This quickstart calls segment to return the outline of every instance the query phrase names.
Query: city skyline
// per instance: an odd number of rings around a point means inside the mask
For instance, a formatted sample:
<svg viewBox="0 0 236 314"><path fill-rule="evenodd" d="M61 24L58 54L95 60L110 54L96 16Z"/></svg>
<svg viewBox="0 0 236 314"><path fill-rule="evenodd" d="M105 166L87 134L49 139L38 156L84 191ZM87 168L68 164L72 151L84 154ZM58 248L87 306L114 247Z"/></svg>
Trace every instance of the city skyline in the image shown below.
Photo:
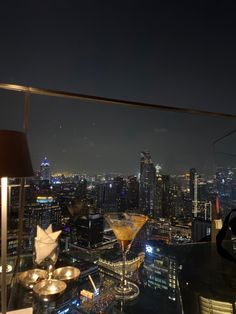
<svg viewBox="0 0 236 314"><path fill-rule="evenodd" d="M35 167L35 173L39 173L45 159L47 159L48 164L49 163L51 175L53 176L64 175L69 177L73 175L79 175L83 176L86 175L90 176L99 175L112 175L117 176L115 175L127 177L133 175L139 177L140 175L140 163L139 165L140 156L144 153L140 150L137 162L137 170L131 171L133 170L123 171L116 171L112 169L108 171L96 171L92 172L87 169L78 169L70 170L69 167L64 169L57 168L55 167L56 161L52 160L49 160L45 154L41 161ZM166 174L173 176L184 175L189 174L192 168L188 168L186 167L178 171L173 172L169 172L163 165L157 162L153 158L153 164L159 173ZM220 166L215 165L210 172L208 168L206 172L201 171L201 167L195 170L199 173L198 174L209 177L215 176L217 170L221 168L228 169L226 168L232 169L236 168L236 165L228 165L218 165ZM146 150L145 153L149 153L152 157L152 152Z"/></svg>
<svg viewBox="0 0 236 314"><path fill-rule="evenodd" d="M92 172L84 170L76 170L72 171L68 169L52 169L51 166L53 165L53 161L51 162L50 160L50 171L52 176L64 175L66 176L79 175L83 176L86 175L90 176L99 175L114 175L129 177L127 176L133 175L139 177L140 175L140 168L138 163L137 168L138 168L136 172L134 171L132 172L131 170L127 172L116 171L112 170L106 172L104 171L98 171ZM186 168L185 170L179 172L171 173L165 171L159 163L155 163L155 160L153 163L156 168L162 173L163 173L175 176L176 175L183 175L188 173L189 169ZM41 166L37 165L35 169L35 173L41 172L40 171ZM149 153L151 152L145 151ZM211 174L214 175L214 173Z"/></svg>

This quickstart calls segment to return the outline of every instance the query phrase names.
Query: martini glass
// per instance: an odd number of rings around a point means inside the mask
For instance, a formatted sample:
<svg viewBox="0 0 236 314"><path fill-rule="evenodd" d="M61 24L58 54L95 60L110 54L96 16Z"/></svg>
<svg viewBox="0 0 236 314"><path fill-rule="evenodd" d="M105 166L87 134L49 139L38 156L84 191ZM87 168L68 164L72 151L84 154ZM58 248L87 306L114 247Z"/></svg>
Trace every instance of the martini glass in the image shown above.
<svg viewBox="0 0 236 314"><path fill-rule="evenodd" d="M123 260L122 273L121 281L119 285L115 287L115 295L117 299L128 300L132 300L139 295L139 289L137 285L126 280L126 256L130 249L132 243L135 237L139 231L141 229L148 219L148 217L144 215L132 213L110 213L105 215L106 220L112 229L121 247Z"/></svg>

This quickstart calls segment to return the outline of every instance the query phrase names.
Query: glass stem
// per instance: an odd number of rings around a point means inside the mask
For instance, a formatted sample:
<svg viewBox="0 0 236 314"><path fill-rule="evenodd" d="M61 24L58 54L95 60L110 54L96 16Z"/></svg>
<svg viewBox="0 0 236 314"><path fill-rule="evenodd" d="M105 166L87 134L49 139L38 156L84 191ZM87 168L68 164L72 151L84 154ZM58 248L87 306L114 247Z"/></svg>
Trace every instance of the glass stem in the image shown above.
<svg viewBox="0 0 236 314"><path fill-rule="evenodd" d="M123 262L122 267L122 282L121 284L123 289L125 289L126 285L127 285L126 278L126 253L123 249L122 251Z"/></svg>

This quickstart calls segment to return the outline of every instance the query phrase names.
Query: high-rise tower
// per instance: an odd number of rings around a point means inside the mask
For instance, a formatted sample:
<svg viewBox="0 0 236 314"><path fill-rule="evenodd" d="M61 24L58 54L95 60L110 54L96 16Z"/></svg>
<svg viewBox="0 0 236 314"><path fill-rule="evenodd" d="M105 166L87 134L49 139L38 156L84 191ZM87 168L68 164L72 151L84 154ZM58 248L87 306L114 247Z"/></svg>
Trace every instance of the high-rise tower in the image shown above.
<svg viewBox="0 0 236 314"><path fill-rule="evenodd" d="M148 215L153 216L155 207L155 202L156 180L156 170L151 158L151 156L149 152L141 152L140 169L140 191L139 195L140 199L139 206L140 212Z"/></svg>
<svg viewBox="0 0 236 314"><path fill-rule="evenodd" d="M197 172L196 174L196 170L195 168L191 168L190 171L190 178L189 183L190 197L191 201L194 201L194 193L195 179Z"/></svg>
<svg viewBox="0 0 236 314"><path fill-rule="evenodd" d="M50 163L49 162L47 158L48 157L45 157L40 166L40 179L42 180L46 180L50 181L51 179Z"/></svg>
<svg viewBox="0 0 236 314"><path fill-rule="evenodd" d="M139 207L139 182L138 182L136 177L134 176L130 176L128 177L127 190L127 207L129 211L137 211Z"/></svg>

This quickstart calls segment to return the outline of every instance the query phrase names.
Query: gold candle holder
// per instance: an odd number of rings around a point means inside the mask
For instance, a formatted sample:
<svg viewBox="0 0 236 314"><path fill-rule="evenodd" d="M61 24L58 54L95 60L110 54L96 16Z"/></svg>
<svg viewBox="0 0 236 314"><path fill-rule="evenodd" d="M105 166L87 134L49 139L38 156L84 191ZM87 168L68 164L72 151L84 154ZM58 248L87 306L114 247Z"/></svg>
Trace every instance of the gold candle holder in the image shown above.
<svg viewBox="0 0 236 314"><path fill-rule="evenodd" d="M65 266L67 267L63 267L56 269L53 273L53 277L59 280L62 280L67 282L75 280L79 277L80 273L80 270L78 268L70 266Z"/></svg>
<svg viewBox="0 0 236 314"><path fill-rule="evenodd" d="M45 279L47 280L43 280L38 283L33 287L33 291L42 299L45 301L50 301L54 299L63 293L67 286L66 283L60 280L52 279Z"/></svg>
<svg viewBox="0 0 236 314"><path fill-rule="evenodd" d="M47 271L40 269L30 269L30 270L23 272L18 275L18 278L20 282L24 287L28 289L32 289L36 283L37 284L40 281L47 278Z"/></svg>

